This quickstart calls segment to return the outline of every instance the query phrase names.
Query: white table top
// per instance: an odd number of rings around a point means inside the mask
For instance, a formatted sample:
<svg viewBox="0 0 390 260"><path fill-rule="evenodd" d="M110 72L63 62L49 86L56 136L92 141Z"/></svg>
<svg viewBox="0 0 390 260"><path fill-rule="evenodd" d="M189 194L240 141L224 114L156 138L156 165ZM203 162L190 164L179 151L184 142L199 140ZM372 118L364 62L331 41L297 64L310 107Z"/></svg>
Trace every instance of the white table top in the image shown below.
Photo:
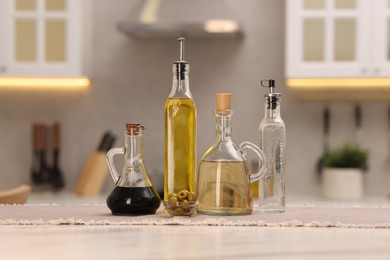
<svg viewBox="0 0 390 260"><path fill-rule="evenodd" d="M0 226L0 253L1 259L27 259L31 260L54 259L95 259L181 259L293 259L390 259L390 231L383 229L347 229L325 228L285 228L225 227L143 226L11 226Z"/></svg>
<svg viewBox="0 0 390 260"><path fill-rule="evenodd" d="M54 259L58 260L65 259L111 259L219 259L317 259L390 259L390 230L386 229L311 228L251 227L220 227L212 226L208 227L170 226L47 226L0 226L0 259L27 259L31 260ZM31 195L30 203L58 203L62 204L73 203L104 203L104 196L95 198L77 199L74 195L66 194L48 194ZM372 203L368 198L364 203ZM381 204L387 201L378 200Z"/></svg>

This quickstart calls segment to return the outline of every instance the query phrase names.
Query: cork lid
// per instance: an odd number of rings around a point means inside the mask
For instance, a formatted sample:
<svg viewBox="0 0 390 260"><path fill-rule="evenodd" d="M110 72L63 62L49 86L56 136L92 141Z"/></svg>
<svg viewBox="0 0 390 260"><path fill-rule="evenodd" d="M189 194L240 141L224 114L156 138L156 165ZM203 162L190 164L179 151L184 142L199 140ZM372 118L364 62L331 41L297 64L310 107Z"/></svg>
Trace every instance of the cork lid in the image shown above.
<svg viewBox="0 0 390 260"><path fill-rule="evenodd" d="M126 125L126 131L128 135L136 135L140 134L144 130L144 126L140 125L142 124L133 123L129 123L127 124Z"/></svg>
<svg viewBox="0 0 390 260"><path fill-rule="evenodd" d="M217 93L216 96L217 108L216 110L218 114L228 114L231 109L231 103L232 93Z"/></svg>

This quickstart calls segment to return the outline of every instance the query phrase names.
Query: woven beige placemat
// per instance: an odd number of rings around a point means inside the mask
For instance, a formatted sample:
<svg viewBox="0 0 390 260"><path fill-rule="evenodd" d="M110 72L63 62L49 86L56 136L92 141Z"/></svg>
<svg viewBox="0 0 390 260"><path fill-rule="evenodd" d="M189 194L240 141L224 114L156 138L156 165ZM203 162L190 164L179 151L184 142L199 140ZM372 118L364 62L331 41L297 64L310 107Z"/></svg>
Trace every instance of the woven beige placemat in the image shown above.
<svg viewBox="0 0 390 260"><path fill-rule="evenodd" d="M292 205L287 207L285 213L262 213L254 209L253 215L243 216L211 216L195 214L191 217L171 217L160 208L155 215L135 216L113 216L105 205L4 205L0 205L0 225L62 225L66 224L71 225L161 225L212 226L245 226L300 227L325 227L348 228L390 228L390 206L341 206L337 207L323 206L316 206Z"/></svg>

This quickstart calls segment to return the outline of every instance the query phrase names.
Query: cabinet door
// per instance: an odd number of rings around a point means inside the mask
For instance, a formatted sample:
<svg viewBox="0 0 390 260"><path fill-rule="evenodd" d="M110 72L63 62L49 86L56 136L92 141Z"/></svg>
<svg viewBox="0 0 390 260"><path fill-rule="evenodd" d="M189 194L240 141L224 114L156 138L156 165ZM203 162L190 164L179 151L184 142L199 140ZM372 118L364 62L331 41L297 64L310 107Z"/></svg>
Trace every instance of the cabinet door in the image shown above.
<svg viewBox="0 0 390 260"><path fill-rule="evenodd" d="M287 54L287 64L286 73L288 78L305 77L351 77L362 76L369 72L367 68L370 62L367 51L369 42L365 36L369 30L368 22L370 13L366 8L370 9L370 1L364 0L287 0L287 46L286 50Z"/></svg>
<svg viewBox="0 0 390 260"><path fill-rule="evenodd" d="M373 24L372 29L373 34L372 38L366 40L371 42L373 50L374 62L373 60L374 65L372 69L374 76L385 77L390 77L390 0L376 0L374 7L375 16L373 18Z"/></svg>
<svg viewBox="0 0 390 260"><path fill-rule="evenodd" d="M75 0L8 0L0 2L3 16L1 17L0 36L3 35L0 42L1 46L0 54L1 58L0 73L4 76L76 76L81 74L81 55L80 18L79 11L77 7L79 1Z"/></svg>

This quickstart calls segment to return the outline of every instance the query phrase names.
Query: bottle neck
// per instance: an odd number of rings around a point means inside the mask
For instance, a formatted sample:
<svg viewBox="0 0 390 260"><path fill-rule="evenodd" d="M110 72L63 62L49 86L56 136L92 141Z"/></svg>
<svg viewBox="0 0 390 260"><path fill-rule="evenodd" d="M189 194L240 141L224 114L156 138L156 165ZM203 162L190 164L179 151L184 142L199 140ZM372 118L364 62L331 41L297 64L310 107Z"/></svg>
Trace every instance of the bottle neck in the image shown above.
<svg viewBox="0 0 390 260"><path fill-rule="evenodd" d="M217 139L219 139L222 141L229 141L231 140L232 130L232 111L228 111L230 112L226 114L221 114L216 111L215 113L216 117L217 137Z"/></svg>
<svg viewBox="0 0 390 260"><path fill-rule="evenodd" d="M274 96L266 95L264 104L265 104L265 110L264 118L280 118L280 96Z"/></svg>
<svg viewBox="0 0 390 260"><path fill-rule="evenodd" d="M173 77L172 88L171 92L169 96L170 98L174 97L181 98L192 98L189 85L189 66L187 63L183 63L177 62L179 63L174 63L173 68Z"/></svg>
<svg viewBox="0 0 390 260"><path fill-rule="evenodd" d="M124 163L122 173L119 178L117 182L117 186L126 187L146 187L151 185L149 182L148 177L146 173L143 161L142 150L142 130L136 128L137 132L125 132L125 148Z"/></svg>
<svg viewBox="0 0 390 260"><path fill-rule="evenodd" d="M138 161L142 160L142 135L143 134L139 133L135 135L133 135L125 134L125 164L127 164L127 166L134 166Z"/></svg>

